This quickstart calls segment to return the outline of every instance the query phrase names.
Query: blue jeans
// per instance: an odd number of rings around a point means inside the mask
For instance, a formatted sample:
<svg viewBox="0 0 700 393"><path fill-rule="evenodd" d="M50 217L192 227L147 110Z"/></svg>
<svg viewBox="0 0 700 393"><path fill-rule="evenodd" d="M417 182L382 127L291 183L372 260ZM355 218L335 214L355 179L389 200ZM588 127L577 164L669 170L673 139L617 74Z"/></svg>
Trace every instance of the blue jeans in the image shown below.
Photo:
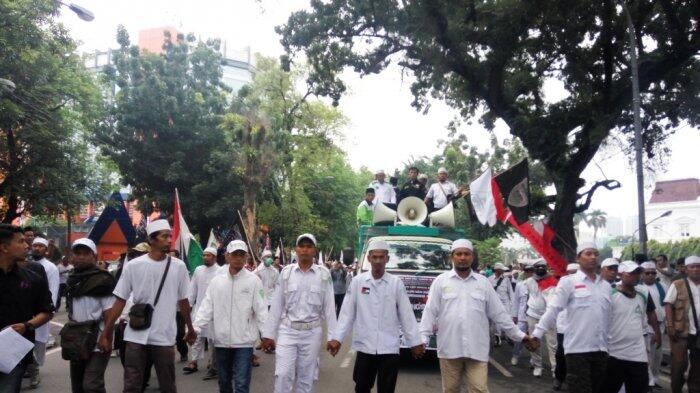
<svg viewBox="0 0 700 393"><path fill-rule="evenodd" d="M0 393L19 393L21 387L22 377L25 372L27 368L27 364L23 364L23 362L21 362L8 374L0 372Z"/></svg>
<svg viewBox="0 0 700 393"><path fill-rule="evenodd" d="M216 351L218 370L219 391L223 393L249 393L252 370L252 362L253 348L218 348L217 346Z"/></svg>

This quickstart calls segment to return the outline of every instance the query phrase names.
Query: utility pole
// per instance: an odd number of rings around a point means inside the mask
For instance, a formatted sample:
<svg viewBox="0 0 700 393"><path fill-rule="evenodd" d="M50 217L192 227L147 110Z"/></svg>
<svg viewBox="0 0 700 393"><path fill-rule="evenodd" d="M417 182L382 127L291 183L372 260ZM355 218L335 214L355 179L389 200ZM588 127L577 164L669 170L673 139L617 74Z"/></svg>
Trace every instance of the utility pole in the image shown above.
<svg viewBox="0 0 700 393"><path fill-rule="evenodd" d="M645 214L644 195L644 189L642 147L642 131L640 113L640 98L638 69L637 54L636 50L637 46L635 31L632 18L626 3L623 2L623 9L627 20L629 40L631 76L632 80L633 100L634 129L637 189L638 219L639 240L641 247L641 254L647 254L647 234Z"/></svg>

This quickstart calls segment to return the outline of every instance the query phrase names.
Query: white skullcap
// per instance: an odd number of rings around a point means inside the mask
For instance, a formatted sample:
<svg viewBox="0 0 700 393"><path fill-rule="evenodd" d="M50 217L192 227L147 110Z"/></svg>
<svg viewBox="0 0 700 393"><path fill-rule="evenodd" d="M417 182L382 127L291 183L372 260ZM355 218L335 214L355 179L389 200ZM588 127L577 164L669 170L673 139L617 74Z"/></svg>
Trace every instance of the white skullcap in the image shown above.
<svg viewBox="0 0 700 393"><path fill-rule="evenodd" d="M247 253L248 252L248 248L245 242L241 240L233 240L227 245L226 250L227 253L232 253L236 251L243 251Z"/></svg>
<svg viewBox="0 0 700 393"><path fill-rule="evenodd" d="M451 246L451 252L454 252L456 249L461 248L466 248L472 251L474 250L472 243L469 240L465 239L458 239L453 242Z"/></svg>
<svg viewBox="0 0 700 393"><path fill-rule="evenodd" d="M426 179L429 177L425 174L419 174L418 177L418 179Z"/></svg>
<svg viewBox="0 0 700 393"><path fill-rule="evenodd" d="M614 258L607 258L602 262L601 267L619 266L619 262Z"/></svg>
<svg viewBox="0 0 700 393"><path fill-rule="evenodd" d="M572 271L570 270L578 271L579 269L579 264L577 263L571 263L567 265L566 270L567 271Z"/></svg>
<svg viewBox="0 0 700 393"><path fill-rule="evenodd" d="M619 269L617 270L621 273L632 273L637 271L641 271L642 268L641 268L636 262L632 261L627 260L629 261L624 261L619 264Z"/></svg>
<svg viewBox="0 0 700 393"><path fill-rule="evenodd" d="M537 259L533 264L533 266L547 266L547 264L545 260L543 259Z"/></svg>
<svg viewBox="0 0 700 393"><path fill-rule="evenodd" d="M268 249L266 249L262 252L261 257L262 258L263 258L267 257L272 256L272 252Z"/></svg>
<svg viewBox="0 0 700 393"><path fill-rule="evenodd" d="M151 236L150 235L158 231L171 230L170 224L169 224L167 220L163 219L159 219L157 220L152 221L147 225L146 229L147 235Z"/></svg>
<svg viewBox="0 0 700 393"><path fill-rule="evenodd" d="M32 245L40 244L46 247L48 247L48 243L47 239L41 237L37 237L33 239Z"/></svg>
<svg viewBox="0 0 700 393"><path fill-rule="evenodd" d="M645 261L647 262L643 262L640 266L644 269L656 269L656 266L654 262L650 261Z"/></svg>
<svg viewBox="0 0 700 393"><path fill-rule="evenodd" d="M692 255L694 256L689 256L685 258L685 265L688 266L695 264L700 264L700 257L698 256Z"/></svg>
<svg viewBox="0 0 700 393"><path fill-rule="evenodd" d="M376 240L378 241L372 241L368 246L368 252L376 250L380 250L389 251L389 246L387 242L380 240Z"/></svg>
<svg viewBox="0 0 700 393"><path fill-rule="evenodd" d="M495 270L506 270L506 267L501 263L496 263L493 268Z"/></svg>
<svg viewBox="0 0 700 393"><path fill-rule="evenodd" d="M97 251L95 243L90 239L88 238L82 238L75 240L72 245L72 249L74 249L79 246L87 247L88 248L95 254L97 254Z"/></svg>
<svg viewBox="0 0 700 393"><path fill-rule="evenodd" d="M584 250L589 249L598 250L598 249L595 243L591 242L583 242L579 244L577 248L577 255L581 254Z"/></svg>
<svg viewBox="0 0 700 393"><path fill-rule="evenodd" d="M207 253L211 254L215 256L217 255L217 249L214 247L209 246L211 247L206 247L203 251L203 253Z"/></svg>
<svg viewBox="0 0 700 393"><path fill-rule="evenodd" d="M440 167L437 172L438 174L443 173L447 174L448 173L446 169L447 168L441 167Z"/></svg>
<svg viewBox="0 0 700 393"><path fill-rule="evenodd" d="M379 169L375 171L375 175L385 175L385 171L383 169Z"/></svg>
<svg viewBox="0 0 700 393"><path fill-rule="evenodd" d="M306 239L311 240L314 246L317 246L317 242L315 237L314 235L309 233L306 233L299 236L296 241L296 245L298 246L301 240Z"/></svg>

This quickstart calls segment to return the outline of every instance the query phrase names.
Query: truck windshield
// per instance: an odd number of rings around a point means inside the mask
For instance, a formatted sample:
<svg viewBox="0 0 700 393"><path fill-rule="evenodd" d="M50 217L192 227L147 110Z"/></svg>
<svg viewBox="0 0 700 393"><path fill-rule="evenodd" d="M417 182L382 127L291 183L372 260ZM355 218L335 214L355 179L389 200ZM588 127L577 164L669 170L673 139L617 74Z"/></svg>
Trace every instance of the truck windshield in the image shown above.
<svg viewBox="0 0 700 393"><path fill-rule="evenodd" d="M418 241L397 240L386 240L390 248L389 255L389 260L386 266L387 269L414 270L448 270L452 267L449 259L450 251L450 244L443 243Z"/></svg>

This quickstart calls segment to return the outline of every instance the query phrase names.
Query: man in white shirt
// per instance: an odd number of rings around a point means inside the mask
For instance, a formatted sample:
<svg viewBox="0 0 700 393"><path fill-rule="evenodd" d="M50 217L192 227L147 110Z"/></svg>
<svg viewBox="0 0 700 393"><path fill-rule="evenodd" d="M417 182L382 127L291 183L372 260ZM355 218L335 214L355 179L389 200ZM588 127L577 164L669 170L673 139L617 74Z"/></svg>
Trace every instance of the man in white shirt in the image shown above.
<svg viewBox="0 0 700 393"><path fill-rule="evenodd" d="M655 262L647 261L640 265L643 270L642 275L642 281L649 294L649 296L655 306L656 317L660 328L661 338L663 337L665 322L665 314L663 306L663 301L665 297L666 291L662 284L657 281L657 270ZM655 337L652 327L650 325L647 330L646 340L649 368L648 366L649 387L660 387L658 383L660 375L660 366L662 359L662 352L659 340L655 346L651 339Z"/></svg>
<svg viewBox="0 0 700 393"><path fill-rule="evenodd" d="M568 325L567 311L564 310L558 314L556 323L557 339L557 345L555 358L556 364L554 374L553 390L558 391L563 390L566 377L566 361L563 344L564 338L564 333ZM572 263L567 265L566 271L567 275L575 274L579 269L579 265L576 263Z"/></svg>
<svg viewBox="0 0 700 393"><path fill-rule="evenodd" d="M336 355L347 333L352 329L353 333L352 348L357 352L353 375L356 393L370 393L377 379L377 392L394 393L400 358L400 337L402 332L405 346L410 348L414 358L422 356L424 349L413 310L403 283L399 278L386 272L385 268L389 258L389 245L383 241L372 241L368 247L368 257L371 267L370 271L362 273L352 281L341 310L335 335L328 345L331 355Z"/></svg>
<svg viewBox="0 0 700 393"><path fill-rule="evenodd" d="M187 297L189 293L189 277L187 267L182 260L167 255L170 249L171 229L167 221L160 218L149 223L146 229L149 243L151 247L149 253L130 261L125 265L119 281L114 291L116 299L105 323L105 329L99 339L100 350L106 351L111 350L114 324L131 295L133 302L131 313L138 304L150 304L153 310L150 326L143 328L133 329L134 317L130 315L130 321L124 332L124 339L126 343L124 373L124 393L141 393L146 365L152 362L158 378L158 384L162 392L176 393L174 360L175 356L174 346L176 339L176 307L178 305L187 326L186 340L190 345L194 343L196 336L191 321L191 308ZM158 294L162 282L162 291Z"/></svg>
<svg viewBox="0 0 700 393"><path fill-rule="evenodd" d="M514 294L511 310L511 316L518 327L522 332L527 333L528 329L526 312L528 299L527 290L525 286L525 281L531 277L534 272L534 266L528 262L523 264L523 280L517 281ZM511 360L511 365L516 366L518 363L520 355L521 355L523 346L521 342L516 342L514 345Z"/></svg>
<svg viewBox="0 0 700 393"><path fill-rule="evenodd" d="M601 276L604 280L608 282L614 287L616 282L618 278L618 271L619 261L614 258L606 258L601 264L601 268L600 272Z"/></svg>
<svg viewBox="0 0 700 393"><path fill-rule="evenodd" d="M515 325L487 278L471 270L474 257L473 244L464 238L453 242L451 249L452 270L441 274L432 282L420 325L420 330L424 344L428 343L433 334L437 334L437 349L442 377L443 393L457 393L461 391L463 378L469 392L488 392L487 381L487 374L489 355L489 322L493 323L506 333L513 341L525 343L529 348L532 344L528 336Z"/></svg>
<svg viewBox="0 0 700 393"><path fill-rule="evenodd" d="M326 267L314 264L314 258L317 252L317 243L313 234L301 234L296 241L296 253L297 263L285 266L280 275L279 281L274 293L268 317L262 335L262 349L267 351L276 350L275 379L274 393L294 392L299 393L309 393L314 391L314 382L317 375L318 360L322 338L322 320L326 321L328 343L332 338L336 328L336 320L333 289L330 272Z"/></svg>
<svg viewBox="0 0 700 393"><path fill-rule="evenodd" d="M564 335L564 348L567 366L567 374L566 381L571 393L596 393L600 391L608 357L608 337L610 329L611 298L612 286L596 273L599 253L594 243L582 243L577 248L577 261L580 270L575 274L561 278L543 316L532 334L536 345L529 349L538 349L540 340L546 332L556 327L557 316L562 310L567 310L568 325Z"/></svg>
<svg viewBox="0 0 700 393"><path fill-rule="evenodd" d="M671 386L674 393L681 392L686 381L684 374L688 370L687 384L689 392L697 392L700 385L700 348L698 348L697 340L700 315L696 318L696 314L700 313L700 256L687 256L685 260L687 279L680 279L672 282L668 289L664 302L668 335L671 341ZM691 364L688 368L688 359ZM693 304L695 308L695 314L693 310Z"/></svg>
<svg viewBox="0 0 700 393"><path fill-rule="evenodd" d="M269 311L269 308L274 290L279 278L279 272L273 265L272 253L268 250L265 250L261 256L262 262L256 269L255 274L261 279L265 293L265 302Z"/></svg>
<svg viewBox="0 0 700 393"><path fill-rule="evenodd" d="M450 202L455 199L460 195L460 191L455 184L447 180L448 173L445 168L442 167L438 169L437 179L438 181L430 186L425 198L425 202L429 207L431 200L435 211L443 208Z"/></svg>
<svg viewBox="0 0 700 393"><path fill-rule="evenodd" d="M204 264L197 267L192 275L190 283L190 292L188 298L190 304L192 308L192 319L193 319L204 298L206 292L212 280L219 272L219 267L216 263L217 250L213 247L207 247L203 252L203 256ZM183 367L184 374L189 374L198 371L198 360L204 359L204 353L205 341L208 341L211 357L215 356L213 349L212 340L205 325L199 331L196 339L189 352L190 360L187 366Z"/></svg>
<svg viewBox="0 0 700 393"><path fill-rule="evenodd" d="M488 277L488 279L496 292L505 309L509 311L512 309L512 301L514 296L510 278L504 274L506 267L501 263L496 263L494 266L494 274ZM502 340L502 332L498 326L494 326L494 346L498 347L501 346Z"/></svg>
<svg viewBox="0 0 700 393"><path fill-rule="evenodd" d="M621 276L620 284L613 289L611 297L612 303L612 314L609 341L609 357L602 391L606 393L617 393L624 384L625 391L629 393L644 393L648 391L648 369L645 337L647 330L647 313L654 315L654 304L650 299L644 286L637 286L643 269L634 261L625 261L619 264L619 272ZM652 320L655 333L658 333L658 327L655 316Z"/></svg>
<svg viewBox="0 0 700 393"><path fill-rule="evenodd" d="M374 204L376 205L381 202L390 207L395 209L396 201L396 194L394 189L389 183L385 182L386 176L384 170L379 169L375 174L375 180L370 183L368 187L374 188L375 192L375 197Z"/></svg>
<svg viewBox="0 0 700 393"><path fill-rule="evenodd" d="M103 330L105 315L115 302L112 293L115 283L113 276L108 272L97 267L97 249L94 242L88 238L82 238L75 241L72 246L72 261L74 270L68 279L66 303L69 313L69 320L77 322L94 322L98 328L96 334ZM108 364L111 351L102 352L96 347L93 352L87 360L70 360L70 376L73 393L82 393L105 392L104 374Z"/></svg>
<svg viewBox="0 0 700 393"><path fill-rule="evenodd" d="M66 287L67 279L69 275L72 271L74 267L70 262L70 258L67 255L62 258L60 262L56 265L59 272L59 292L57 300L56 308L56 312L58 312L60 308L61 304L61 298L66 296Z"/></svg>
<svg viewBox="0 0 700 393"><path fill-rule="evenodd" d="M664 254L659 254L655 258L659 281L666 291L668 289L672 281L672 278L678 273L669 265L668 257Z"/></svg>
<svg viewBox="0 0 700 393"><path fill-rule="evenodd" d="M227 245L225 258L228 264L226 272L215 276L211 281L202 302L197 311L194 326L198 334L208 326L216 352L219 377L219 391L223 393L233 393L235 388L235 393L248 393L251 379L253 347L261 332L267 316L267 305L265 293L261 280L253 273L244 268L248 254L248 249L244 241L234 240Z"/></svg>
<svg viewBox="0 0 700 393"><path fill-rule="evenodd" d="M528 330L532 333L546 310L547 304L554 292L557 284L557 279L549 273L546 261L541 259L533 263L534 271L533 277L524 282L528 299L526 311ZM556 367L556 355L557 345L556 326L545 333L547 348L542 348L531 352L531 365L534 367L533 376L540 378L543 370L542 351L547 353L553 375Z"/></svg>
<svg viewBox="0 0 700 393"><path fill-rule="evenodd" d="M55 264L46 258L46 253L48 249L48 241L42 237L35 237L32 242L31 253L32 259L40 264L45 270L48 282L49 289L51 293L52 303L55 308L58 303L58 299L60 280L58 269ZM40 367L44 364L47 346L50 337L50 324L48 323L36 328L35 335L34 359L28 368L28 373L30 376L30 388L36 388L40 383Z"/></svg>

